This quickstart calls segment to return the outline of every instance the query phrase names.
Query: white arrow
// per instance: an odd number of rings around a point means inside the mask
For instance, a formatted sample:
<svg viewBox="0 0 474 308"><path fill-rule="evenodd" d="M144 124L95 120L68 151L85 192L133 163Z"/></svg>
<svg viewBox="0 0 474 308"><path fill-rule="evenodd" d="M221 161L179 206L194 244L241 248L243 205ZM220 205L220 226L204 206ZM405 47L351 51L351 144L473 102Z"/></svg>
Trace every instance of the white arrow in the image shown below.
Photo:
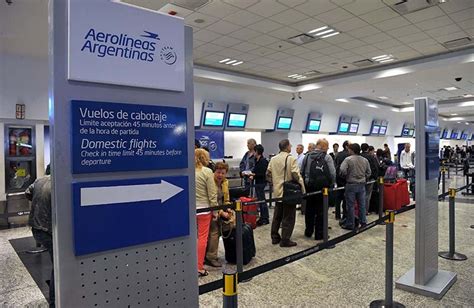
<svg viewBox="0 0 474 308"><path fill-rule="evenodd" d="M183 191L183 188L174 185L163 180L162 180L160 184L148 184L130 185L116 186L94 187L87 187L81 188L81 206L102 205L146 201L159 200L163 203Z"/></svg>

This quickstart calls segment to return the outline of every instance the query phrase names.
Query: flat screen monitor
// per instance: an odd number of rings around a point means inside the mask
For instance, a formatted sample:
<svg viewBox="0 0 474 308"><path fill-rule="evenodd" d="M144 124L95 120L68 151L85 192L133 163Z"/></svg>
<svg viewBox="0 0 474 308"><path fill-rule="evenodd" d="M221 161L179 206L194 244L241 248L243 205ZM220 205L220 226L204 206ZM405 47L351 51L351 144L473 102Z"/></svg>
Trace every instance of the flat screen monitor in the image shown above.
<svg viewBox="0 0 474 308"><path fill-rule="evenodd" d="M378 125L373 125L372 129L371 134L376 135L378 135L380 132L381 127Z"/></svg>
<svg viewBox="0 0 474 308"><path fill-rule="evenodd" d="M348 132L352 133L356 133L358 132L359 124L357 123L351 123L350 127L350 131Z"/></svg>
<svg viewBox="0 0 474 308"><path fill-rule="evenodd" d="M448 131L446 128L443 132L442 137L444 139L446 139L448 136Z"/></svg>
<svg viewBox="0 0 474 308"><path fill-rule="evenodd" d="M409 129L409 132L408 136L413 137L414 135L415 130L413 129Z"/></svg>
<svg viewBox="0 0 474 308"><path fill-rule="evenodd" d="M309 122L307 131L311 131L316 132L320 130L321 121L319 120L317 120L311 119Z"/></svg>
<svg viewBox="0 0 474 308"><path fill-rule="evenodd" d="M387 130L387 126L381 126L380 129L379 134L381 135L385 135Z"/></svg>
<svg viewBox="0 0 474 308"><path fill-rule="evenodd" d="M246 123L246 119L247 115L245 114L233 113L229 113L228 127L240 128L244 128Z"/></svg>
<svg viewBox="0 0 474 308"><path fill-rule="evenodd" d="M341 133L347 133L349 130L349 126L350 124L346 122L341 122L339 125L339 130L337 130Z"/></svg>
<svg viewBox="0 0 474 308"><path fill-rule="evenodd" d="M288 130L290 130L292 123L292 118L288 117L279 117L277 125L277 129Z"/></svg>
<svg viewBox="0 0 474 308"><path fill-rule="evenodd" d="M204 126L217 127L221 127L223 126L225 113L223 112L206 111L205 113L204 122Z"/></svg>
<svg viewBox="0 0 474 308"><path fill-rule="evenodd" d="M461 136L462 141L463 140L466 140L467 138L467 134L463 133Z"/></svg>
<svg viewBox="0 0 474 308"><path fill-rule="evenodd" d="M451 133L451 139L457 139L458 137L458 133L454 131Z"/></svg>

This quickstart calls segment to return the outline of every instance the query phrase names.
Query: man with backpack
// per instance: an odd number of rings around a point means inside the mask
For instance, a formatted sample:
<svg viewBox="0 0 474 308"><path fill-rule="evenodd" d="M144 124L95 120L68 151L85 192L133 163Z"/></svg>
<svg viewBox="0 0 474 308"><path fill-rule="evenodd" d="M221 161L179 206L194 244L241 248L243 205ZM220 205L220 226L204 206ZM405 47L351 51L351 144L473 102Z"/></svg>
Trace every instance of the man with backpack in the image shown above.
<svg viewBox="0 0 474 308"><path fill-rule="evenodd" d="M336 172L333 160L331 156L327 154L329 144L326 139L321 139L317 141L315 150L306 154L302 166L302 174L305 184L306 192L312 192L319 191L326 187L328 188L334 185L336 178ZM323 240L323 194L318 194L306 198L305 229L304 235L307 237L311 237L314 229L316 240Z"/></svg>
<svg viewBox="0 0 474 308"><path fill-rule="evenodd" d="M344 187L346 183L345 177L340 176L339 171L342 163L349 155L348 148L350 143L347 139L343 144L343 151L337 153L335 157L335 161L336 177L336 182L338 187ZM346 212L345 190L337 190L335 198L335 216L337 220L341 220L341 211L340 207L342 201L342 208L343 212L342 219L346 218Z"/></svg>
<svg viewBox="0 0 474 308"><path fill-rule="evenodd" d="M361 156L367 159L371 170L371 174L368 180L369 181L376 181L378 177L379 171L378 162L374 155L370 153L369 148L370 148L368 144L366 143L362 143L361 146L362 153ZM368 214L374 183L366 184L366 214Z"/></svg>

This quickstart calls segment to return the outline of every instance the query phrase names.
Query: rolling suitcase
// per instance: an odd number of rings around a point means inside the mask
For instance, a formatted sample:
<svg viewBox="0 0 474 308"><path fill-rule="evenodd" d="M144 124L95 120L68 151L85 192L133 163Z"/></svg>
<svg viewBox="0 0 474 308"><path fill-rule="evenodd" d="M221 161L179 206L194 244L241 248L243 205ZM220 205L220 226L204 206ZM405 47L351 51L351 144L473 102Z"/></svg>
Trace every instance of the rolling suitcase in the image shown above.
<svg viewBox="0 0 474 308"><path fill-rule="evenodd" d="M408 188L408 184L406 179L399 179L396 184L397 188L397 193L398 197L399 207L406 206L410 204L410 198Z"/></svg>
<svg viewBox="0 0 474 308"><path fill-rule="evenodd" d="M384 201L384 209L387 210L397 210L401 208L401 202L399 201L399 197L397 191L397 183L385 183L384 186L384 193L383 197Z"/></svg>
<svg viewBox="0 0 474 308"><path fill-rule="evenodd" d="M254 240L253 231L250 225L244 223L242 226L242 236L243 258L243 264L245 265L249 263L252 258L256 255L256 249ZM225 252L225 258L228 263L235 264L236 262L236 232L235 227L227 238L223 237Z"/></svg>
<svg viewBox="0 0 474 308"><path fill-rule="evenodd" d="M258 204L247 204L249 205L244 205L242 206L243 214L243 221L248 224L254 229L257 227L257 223L256 225L257 220L258 208ZM257 198L241 197L240 200L242 203L246 202L250 202L257 201Z"/></svg>

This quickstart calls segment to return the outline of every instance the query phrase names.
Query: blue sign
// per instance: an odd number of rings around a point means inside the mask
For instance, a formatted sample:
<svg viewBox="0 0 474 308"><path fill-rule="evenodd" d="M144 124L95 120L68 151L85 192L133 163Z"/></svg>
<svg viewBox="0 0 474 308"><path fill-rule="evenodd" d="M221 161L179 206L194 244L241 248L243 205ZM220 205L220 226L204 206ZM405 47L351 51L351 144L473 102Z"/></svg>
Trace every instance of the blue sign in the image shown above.
<svg viewBox="0 0 474 308"><path fill-rule="evenodd" d="M224 131L214 131L196 130L195 133L195 138L200 142L201 146L209 149L211 159L218 159L224 157Z"/></svg>
<svg viewBox="0 0 474 308"><path fill-rule="evenodd" d="M72 183L73 199L73 219L75 255L82 255L124 247L189 235L189 213L188 176L170 177L113 181Z"/></svg>
<svg viewBox="0 0 474 308"><path fill-rule="evenodd" d="M185 108L115 103L84 101L72 101L72 169L74 174L85 173L148 170L188 168L187 152L187 112Z"/></svg>

